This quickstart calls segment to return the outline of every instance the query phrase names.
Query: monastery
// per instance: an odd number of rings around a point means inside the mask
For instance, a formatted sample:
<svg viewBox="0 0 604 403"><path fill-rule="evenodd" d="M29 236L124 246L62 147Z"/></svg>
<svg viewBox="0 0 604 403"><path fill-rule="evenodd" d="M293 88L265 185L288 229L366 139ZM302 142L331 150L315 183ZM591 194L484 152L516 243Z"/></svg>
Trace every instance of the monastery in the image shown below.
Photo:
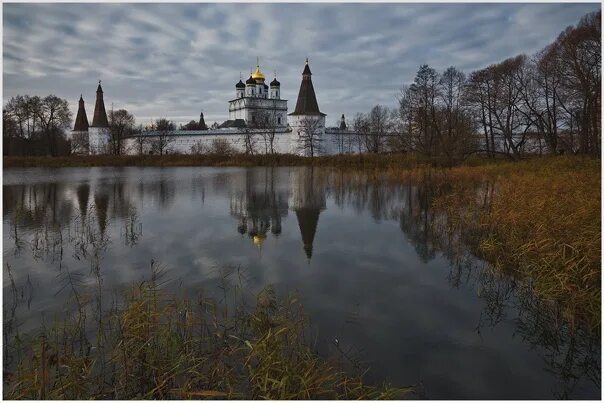
<svg viewBox="0 0 604 403"><path fill-rule="evenodd" d="M325 127L326 115L320 111L312 80L312 74L307 59L302 72L302 78L294 111L288 114L287 100L281 98L281 84L275 77L268 85L258 63L256 69L244 83L241 79L235 84L235 97L229 101L229 119L221 124L215 129L206 129L202 113L200 117L199 127L205 130L175 130L169 133L170 138L167 149L169 153L191 153L194 146L209 149L217 139L226 140L231 147L240 152L245 152L250 146L249 137L255 138L254 153L272 152L263 140L267 137L271 138L273 152L285 154L308 155L329 155L343 152L341 145L343 136L351 137L354 133L346 129L345 118L342 114L339 127L329 128ZM83 98L81 97L74 127L71 135L74 152L84 154L101 154L107 152L110 137L108 120L104 104L102 87L99 80L92 125L88 124ZM148 131L125 139L125 153L135 154L140 151L137 147L139 136L144 136L144 153L153 153L151 143L160 135L156 132Z"/></svg>

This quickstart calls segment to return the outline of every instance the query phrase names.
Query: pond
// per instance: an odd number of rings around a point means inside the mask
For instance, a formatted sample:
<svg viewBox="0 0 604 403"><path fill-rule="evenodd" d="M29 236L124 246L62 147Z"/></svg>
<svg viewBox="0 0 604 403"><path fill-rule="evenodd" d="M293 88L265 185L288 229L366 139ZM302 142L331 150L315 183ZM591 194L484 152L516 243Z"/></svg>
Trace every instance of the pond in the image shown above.
<svg viewBox="0 0 604 403"><path fill-rule="evenodd" d="M525 283L499 273L472 253L456 234L446 232L446 217L432 207L433 199L447 189L427 182L411 184L368 175L309 167L253 168L128 168L34 169L5 169L3 180L3 279L4 339L32 331L65 311L71 289L95 289L95 275L102 277L102 293L112 296L149 277L151 260L162 266L166 288L188 293L201 291L220 294L225 278L236 272L248 291L257 292L270 283L281 294L296 292L305 306L319 353L326 356L344 351L348 357L371 368L366 379L377 384L386 381L396 386L417 385L417 398L442 399L503 399L600 398L600 337L567 325L557 307L536 300ZM10 357L5 349L5 365L10 365Z"/></svg>

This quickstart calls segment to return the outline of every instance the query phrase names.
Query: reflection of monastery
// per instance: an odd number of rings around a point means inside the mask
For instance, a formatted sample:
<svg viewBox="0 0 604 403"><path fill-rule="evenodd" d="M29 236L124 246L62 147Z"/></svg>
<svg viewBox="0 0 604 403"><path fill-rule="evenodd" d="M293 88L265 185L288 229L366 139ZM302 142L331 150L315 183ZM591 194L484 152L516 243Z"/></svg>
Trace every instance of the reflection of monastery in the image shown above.
<svg viewBox="0 0 604 403"><path fill-rule="evenodd" d="M294 254L312 259L318 241L316 231L329 229L319 225L320 215L327 208L326 197L330 194L335 207L353 209L356 215L369 214L375 221L390 220L398 221L400 228L423 261L430 262L441 250L452 262L466 252L460 245L464 242L463 232L448 230L446 213L432 207L433 198L448 192L445 188L435 186L428 181L417 186L399 184L386 181L376 181L369 176L356 176L353 181L348 176L306 166L287 168L262 167L221 171L193 176L190 185L191 195L203 201L206 192L216 196L222 220L226 212L233 218L227 219L227 232L234 236L238 233L248 242L260 248L279 247L280 237L293 242ZM188 181L175 181L173 175L158 173L141 180L139 170L125 170L117 182L102 175L92 175L84 180L61 180L57 182L36 181L32 184L9 184L4 186L4 203L3 216L8 227L7 236L14 240L18 248L30 243L22 241L29 231L41 231L46 233L35 241L37 245L56 247L60 237L52 237L53 232L68 228L69 238L77 242L90 243L101 246L119 233L120 239L130 246L136 244L142 236L142 214L137 214L138 206L147 206L159 214L171 209L181 194L187 193ZM475 190L480 200L491 200L492 185L484 184Z"/></svg>
<svg viewBox="0 0 604 403"><path fill-rule="evenodd" d="M289 153L303 155L308 153L303 139L309 136L308 132L312 130L312 136L321 140L321 154L335 154L337 150L337 141L344 135L354 134L347 130L343 114L338 128L325 128L326 115L320 111L312 81L312 74L307 60L302 73L302 79L294 111L288 114L287 100L281 98L281 84L275 77L269 84L265 84L265 77L258 64L256 69L244 83L241 79L235 85L235 98L229 101L229 119L215 129L205 129L205 122L201 113L199 126L206 130L176 130L170 133L172 139L169 145L170 153L190 153L193 146L198 145L209 148L216 139L227 140L232 147L241 152L245 151L244 136L253 133L259 143L261 137L274 136L273 148L276 153ZM84 152L95 154L101 153L109 140L107 117L104 105L103 92L99 81L96 99L93 122L88 124L83 98L79 99L79 107L71 139L78 139L77 144L82 144ZM137 153L135 137L126 140L126 148L128 153ZM255 152L265 152L264 144L257 144ZM157 136L154 132L144 134L151 139ZM145 152L150 152L148 144Z"/></svg>
<svg viewBox="0 0 604 403"><path fill-rule="evenodd" d="M253 170L247 170L239 180L244 183L239 183L233 178L233 189L238 189L230 194L230 213L238 219L237 231L243 235L247 234L256 245L261 247L270 234L277 238L282 232L282 219L287 216L290 210L294 212L300 232L304 251L308 259L312 258L314 240L319 219L320 212L326 208L325 188L320 177L309 167L293 168L288 174L281 177L276 175L274 171L265 168Z"/></svg>
<svg viewBox="0 0 604 403"><path fill-rule="evenodd" d="M9 185L4 188L5 217L14 215L16 221L10 226L19 225L28 228L65 228L73 225L73 236L105 242L109 241L111 222L122 222L113 226L113 232L119 231L125 242L132 242L142 234L141 222L137 220L137 205L149 205L161 211L170 208L178 193L178 187L169 176L140 181L137 173L132 172L116 182L99 177L84 181L49 183L37 183L26 185ZM311 167L296 167L291 169L267 168L252 168L229 172L227 182L220 175L200 178L192 183L196 193L204 194L206 186L211 186L211 193L220 195L220 201L227 200L225 207L233 218L233 236L236 231L261 248L269 238L279 238L283 231L283 220L289 219L287 238L291 235L300 242L299 253L304 253L310 261L313 254L313 246L321 212L326 209L326 177Z"/></svg>

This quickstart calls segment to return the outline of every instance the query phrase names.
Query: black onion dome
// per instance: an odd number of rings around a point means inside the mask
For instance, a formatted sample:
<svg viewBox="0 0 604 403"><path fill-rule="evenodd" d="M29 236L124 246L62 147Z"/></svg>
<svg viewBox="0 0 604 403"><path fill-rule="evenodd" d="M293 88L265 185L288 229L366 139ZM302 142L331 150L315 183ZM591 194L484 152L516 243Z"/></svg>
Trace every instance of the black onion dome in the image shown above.
<svg viewBox="0 0 604 403"><path fill-rule="evenodd" d="M270 87L268 85L264 84L264 89L266 90Z"/></svg>
<svg viewBox="0 0 604 403"><path fill-rule="evenodd" d="M245 84L243 83L241 79L240 79L238 83L236 84L236 88L245 88Z"/></svg>
<svg viewBox="0 0 604 403"><path fill-rule="evenodd" d="M275 78L271 81L270 86L273 87L278 87L280 86L280 82Z"/></svg>
<svg viewBox="0 0 604 403"><path fill-rule="evenodd" d="M255 85L256 85L256 80L253 79L251 75L247 81L246 79L246 84Z"/></svg>

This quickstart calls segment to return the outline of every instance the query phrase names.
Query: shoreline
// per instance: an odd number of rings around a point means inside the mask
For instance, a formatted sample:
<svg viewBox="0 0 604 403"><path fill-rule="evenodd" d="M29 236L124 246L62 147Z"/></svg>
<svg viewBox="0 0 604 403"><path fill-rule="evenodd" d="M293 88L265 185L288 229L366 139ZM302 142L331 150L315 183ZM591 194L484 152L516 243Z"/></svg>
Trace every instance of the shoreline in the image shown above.
<svg viewBox="0 0 604 403"><path fill-rule="evenodd" d="M39 156L3 156L3 168L19 168L42 167L54 168L69 167L100 167L104 166L121 167L133 166L146 167L179 167L196 166L219 167L223 166L242 167L267 166L313 166L359 168L363 169L390 168L408 169L438 167L451 167L421 155L408 153L410 154L363 154L310 157L304 157L288 154L260 155L247 155L243 154L229 155L217 155L213 154L195 155L176 154L160 156L154 155L118 155L76 156L55 157ZM505 161L512 162L508 159L489 159L482 157L473 157L453 166L469 166L486 165Z"/></svg>

